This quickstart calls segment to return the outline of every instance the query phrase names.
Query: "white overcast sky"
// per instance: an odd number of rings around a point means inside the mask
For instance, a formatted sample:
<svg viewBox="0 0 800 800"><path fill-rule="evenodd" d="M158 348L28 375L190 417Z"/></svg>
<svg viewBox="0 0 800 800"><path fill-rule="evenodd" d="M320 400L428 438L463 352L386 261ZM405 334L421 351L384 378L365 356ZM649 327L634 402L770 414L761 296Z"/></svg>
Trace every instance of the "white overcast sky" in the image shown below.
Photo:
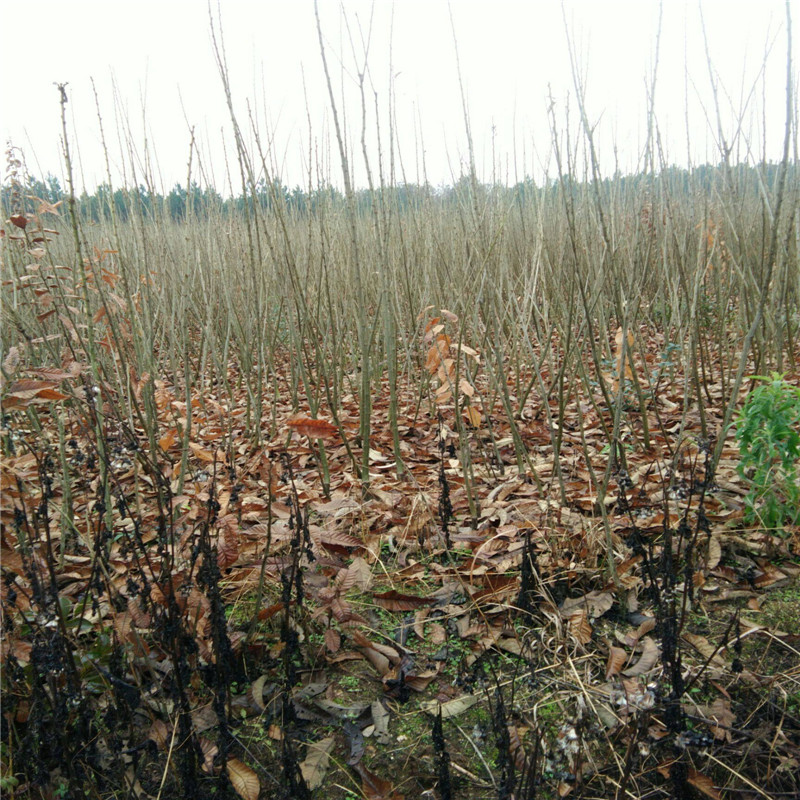
<svg viewBox="0 0 800 800"><path fill-rule="evenodd" d="M585 83L586 107L605 173L639 169L646 136L647 89L655 61L659 13L658 0L564 0L539 0L374 0L320 0L320 13L332 80L356 153L356 178L363 186L357 70L350 35L358 51L371 23L368 139L373 170L377 171L373 88L383 123L388 117L390 84L394 92L398 151L409 182L427 178L432 184L451 183L466 163L467 147L457 68L460 62L480 178L513 182L526 175L555 177L548 107L551 92L562 144L576 135L579 119L567 45L568 29ZM36 0L29 4L0 0L0 136L24 150L29 171L37 177L50 172L62 178L58 94L53 82L69 83L68 132L79 156L78 187L92 190L106 175L92 81L96 89L115 184L138 178L148 159L159 190L186 180L191 126L198 144L192 176L228 194L234 161L232 130L212 45L209 11L205 0ZM724 133L739 160L779 159L784 128L787 38L785 0L664 0L656 91L656 119L667 162L684 166L718 160L716 115L703 36L703 17ZM255 117L271 173L291 187L308 183L309 151L313 168L338 184L341 175L311 0L215 0L210 13L222 28L235 108L249 148L254 144L247 109ZM796 0L791 0L796 35L799 15ZM382 146L387 158L389 141L384 128Z"/></svg>

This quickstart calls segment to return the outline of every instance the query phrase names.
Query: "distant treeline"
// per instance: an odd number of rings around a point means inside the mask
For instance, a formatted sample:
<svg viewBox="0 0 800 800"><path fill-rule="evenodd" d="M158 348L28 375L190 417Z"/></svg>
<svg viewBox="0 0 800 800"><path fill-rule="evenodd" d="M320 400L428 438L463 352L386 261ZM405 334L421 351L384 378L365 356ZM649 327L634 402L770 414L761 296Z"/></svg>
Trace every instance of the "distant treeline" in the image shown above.
<svg viewBox="0 0 800 800"><path fill-rule="evenodd" d="M92 195L85 191L76 199L78 212L82 220L96 222L111 219L113 210L119 220L125 221L131 217L167 217L175 221L197 218L202 219L240 212L257 204L263 211L279 206L297 214L313 213L321 207L336 208L345 206L344 194L332 185L307 191L298 186L290 189L278 181L269 183L261 179L253 190L235 197L224 198L212 187L202 187L193 181L188 187L177 184L166 195L145 186L112 190L108 184L100 184ZM652 192L665 191L677 195L693 192L733 191L742 193L771 191L778 176L779 163L770 162L762 165L701 165L694 168L669 167L656 174L617 175L601 181L604 191L629 197L630 191L644 195ZM399 184L374 190L359 189L354 198L359 212L368 212L377 198L398 210L430 204L445 205L471 199L474 192L484 198L491 196L507 204L543 199L565 189L578 196L584 192L589 184L569 174L541 186L529 178L512 186L477 183L464 176L452 186L434 187L428 184ZM6 183L0 188L3 216L35 208L35 197L53 204L67 198L58 178L49 173L44 180L28 178L25 185ZM790 164L789 180L797 179L797 164Z"/></svg>

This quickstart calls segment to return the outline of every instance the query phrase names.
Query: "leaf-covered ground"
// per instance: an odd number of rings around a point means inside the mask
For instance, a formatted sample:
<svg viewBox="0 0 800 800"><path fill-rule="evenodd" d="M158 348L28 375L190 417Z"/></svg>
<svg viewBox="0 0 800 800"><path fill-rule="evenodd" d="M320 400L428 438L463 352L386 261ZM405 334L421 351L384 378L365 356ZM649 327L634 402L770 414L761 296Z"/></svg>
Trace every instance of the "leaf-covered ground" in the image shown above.
<svg viewBox="0 0 800 800"><path fill-rule="evenodd" d="M388 390L373 397L368 487L358 477L362 455L357 404L346 383L337 412L294 407L290 359L279 369L257 443L244 432L253 406L232 365L228 378L236 403L213 384L186 388L167 376L130 376L139 402L152 398L160 424L158 441L148 439L133 412L123 416L106 386L93 387L80 363L33 371L8 363L15 379L3 389L2 540L4 787L12 797L66 797L82 780L90 797L198 796L415 798L648 797L797 797L800 760L799 530L768 531L743 523L745 493L732 432L713 475L708 470L728 391L721 365L706 363L702 418L659 331L640 330L633 375L648 386L645 411L624 391L618 439L623 448L609 469L608 435L616 415L600 391L584 397L573 383L561 416L553 393L548 400L553 419L564 418L557 457L543 399L526 375L508 374L506 397L490 395L479 352L447 340L442 321L421 336L423 379L408 384L397 397L399 453L393 452ZM515 431L507 423L508 402L517 414Z"/></svg>

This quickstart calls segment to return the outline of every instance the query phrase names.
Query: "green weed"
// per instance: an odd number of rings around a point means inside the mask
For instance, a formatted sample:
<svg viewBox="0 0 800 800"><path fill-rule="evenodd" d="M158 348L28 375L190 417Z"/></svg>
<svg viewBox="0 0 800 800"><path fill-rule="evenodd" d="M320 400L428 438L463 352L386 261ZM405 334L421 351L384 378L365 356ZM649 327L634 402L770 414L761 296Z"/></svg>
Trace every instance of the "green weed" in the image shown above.
<svg viewBox="0 0 800 800"><path fill-rule="evenodd" d="M800 458L800 388L788 384L782 375L773 372L770 376L754 376L762 383L750 393L738 418L736 434L741 456L738 468L741 476L749 483L750 489L746 497L746 522L758 523L771 530L781 531L783 526L800 523L800 486L798 482L797 463Z"/></svg>

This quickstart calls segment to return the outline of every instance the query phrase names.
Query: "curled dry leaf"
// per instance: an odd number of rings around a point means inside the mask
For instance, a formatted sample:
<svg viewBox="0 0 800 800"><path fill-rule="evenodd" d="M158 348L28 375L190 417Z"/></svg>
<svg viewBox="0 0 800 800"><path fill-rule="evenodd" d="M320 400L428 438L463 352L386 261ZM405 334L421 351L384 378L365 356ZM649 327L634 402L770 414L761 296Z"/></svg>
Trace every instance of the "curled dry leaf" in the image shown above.
<svg viewBox="0 0 800 800"><path fill-rule="evenodd" d="M228 776L234 789L243 800L257 800L260 792L260 782L256 773L248 766L238 759L233 758L228 760L226 767Z"/></svg>

